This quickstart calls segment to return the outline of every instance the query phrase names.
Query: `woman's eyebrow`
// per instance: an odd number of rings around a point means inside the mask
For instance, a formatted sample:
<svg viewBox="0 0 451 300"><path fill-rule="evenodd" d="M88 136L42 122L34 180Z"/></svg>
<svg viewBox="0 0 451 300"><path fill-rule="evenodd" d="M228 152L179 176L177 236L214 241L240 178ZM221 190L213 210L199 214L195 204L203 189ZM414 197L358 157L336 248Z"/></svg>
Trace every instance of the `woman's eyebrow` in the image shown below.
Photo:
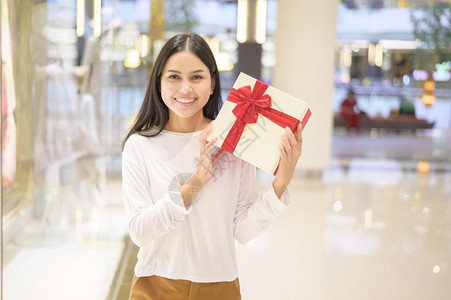
<svg viewBox="0 0 451 300"><path fill-rule="evenodd" d="M169 69L165 71L168 72L182 74L182 72L180 71L175 70L171 69ZM205 70L199 69L197 70L195 70L189 73L201 73L205 72Z"/></svg>
<svg viewBox="0 0 451 300"><path fill-rule="evenodd" d="M197 70L192 71L188 74L193 74L206 73L206 71L201 69L199 69ZM169 69L168 71L167 69L165 73L172 73L179 74L183 74L183 72L175 70Z"/></svg>

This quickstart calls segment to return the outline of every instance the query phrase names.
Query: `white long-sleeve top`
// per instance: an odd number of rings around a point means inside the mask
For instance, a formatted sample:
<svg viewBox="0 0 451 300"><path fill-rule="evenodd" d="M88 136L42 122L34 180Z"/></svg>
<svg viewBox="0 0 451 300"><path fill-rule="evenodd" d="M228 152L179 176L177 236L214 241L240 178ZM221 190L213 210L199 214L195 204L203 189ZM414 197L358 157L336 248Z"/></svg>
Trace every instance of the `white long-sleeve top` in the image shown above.
<svg viewBox="0 0 451 300"><path fill-rule="evenodd" d="M286 190L280 199L274 194L273 187L269 188L260 195L258 190L255 167L226 152L220 160L212 177L204 186L188 209L184 208L176 178L194 174L198 168L200 152L199 140L200 132L188 133L179 133L164 131L154 137L146 137L136 134L132 135L127 141L122 154L123 186L126 220L130 236L134 243L140 247L134 273L138 277L156 275L173 279L183 279L195 282L211 282L232 281L238 277L238 272L235 248L235 239L244 244L264 231L272 218L282 213L291 202L290 191Z"/></svg>

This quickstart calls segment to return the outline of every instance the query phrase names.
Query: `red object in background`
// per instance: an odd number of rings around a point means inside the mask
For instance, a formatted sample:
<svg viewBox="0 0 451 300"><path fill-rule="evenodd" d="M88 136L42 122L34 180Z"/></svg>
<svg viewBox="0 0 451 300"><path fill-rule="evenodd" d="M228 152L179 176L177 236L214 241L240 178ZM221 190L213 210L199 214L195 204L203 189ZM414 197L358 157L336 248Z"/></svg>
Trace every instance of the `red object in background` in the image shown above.
<svg viewBox="0 0 451 300"><path fill-rule="evenodd" d="M1 144L2 142L2 187L11 187L16 180L17 163L16 140L16 126L14 117L13 113L14 105L15 104L9 103L10 99L8 94L6 78L4 68L2 68L2 139Z"/></svg>
<svg viewBox="0 0 451 300"><path fill-rule="evenodd" d="M350 93L346 99L341 103L341 113L345 120L347 130L349 130L354 127L357 131L360 130L360 115L356 111L358 107L357 102L353 94L354 93Z"/></svg>
<svg viewBox="0 0 451 300"><path fill-rule="evenodd" d="M8 111L8 107L6 91L6 80L5 75L4 77L2 73L2 102L1 110L2 118L2 137L6 136L5 135L7 121ZM3 145L3 140L2 143Z"/></svg>

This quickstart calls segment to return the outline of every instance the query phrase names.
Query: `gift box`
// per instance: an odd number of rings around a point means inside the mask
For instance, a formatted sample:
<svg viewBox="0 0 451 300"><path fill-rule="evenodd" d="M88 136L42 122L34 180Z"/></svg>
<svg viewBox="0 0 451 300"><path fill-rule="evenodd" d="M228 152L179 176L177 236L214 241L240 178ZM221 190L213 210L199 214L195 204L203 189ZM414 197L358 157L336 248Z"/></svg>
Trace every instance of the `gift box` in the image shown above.
<svg viewBox="0 0 451 300"><path fill-rule="evenodd" d="M258 80L244 73L240 73L220 111L213 125L213 130L207 138L208 142L213 137L218 137L215 145L269 173L274 174L279 163L280 155L279 147L282 133L287 126L294 132L300 122L304 128L311 114L308 104Z"/></svg>

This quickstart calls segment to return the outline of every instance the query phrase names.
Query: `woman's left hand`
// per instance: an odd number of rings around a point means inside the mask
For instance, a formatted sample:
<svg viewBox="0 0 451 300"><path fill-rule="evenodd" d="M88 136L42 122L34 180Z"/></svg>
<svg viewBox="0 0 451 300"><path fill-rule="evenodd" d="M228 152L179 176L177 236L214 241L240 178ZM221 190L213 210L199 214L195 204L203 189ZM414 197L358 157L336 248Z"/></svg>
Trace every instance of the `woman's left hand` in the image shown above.
<svg viewBox="0 0 451 300"><path fill-rule="evenodd" d="M287 127L282 135L280 147L280 162L277 170L275 175L275 179L273 182L273 187L276 195L280 198L291 180L295 170L298 161L302 153L302 126L300 123L298 127L294 134L288 127Z"/></svg>

